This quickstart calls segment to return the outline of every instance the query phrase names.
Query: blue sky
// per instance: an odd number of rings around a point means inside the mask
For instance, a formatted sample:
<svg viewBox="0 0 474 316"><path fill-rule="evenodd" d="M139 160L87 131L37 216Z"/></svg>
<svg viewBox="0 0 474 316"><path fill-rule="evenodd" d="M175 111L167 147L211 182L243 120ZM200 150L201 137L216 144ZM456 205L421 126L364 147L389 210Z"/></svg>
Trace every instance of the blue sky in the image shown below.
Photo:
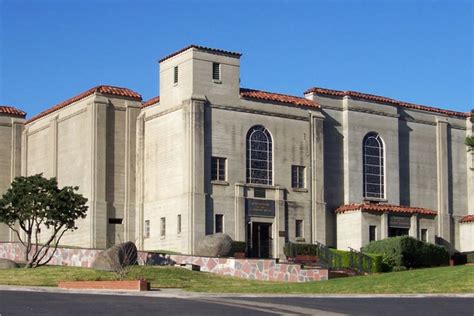
<svg viewBox="0 0 474 316"><path fill-rule="evenodd" d="M0 0L0 104L17 106L28 112L30 116L96 85L104 84L128 87L142 94L145 101L158 94L158 59L190 44L195 44L242 52L241 65L241 83L242 87L299 95L312 86L372 93L410 102L464 111L474 108L473 69L473 1L464 0L450 1L337 1L178 1L46 0L40 1Z"/></svg>

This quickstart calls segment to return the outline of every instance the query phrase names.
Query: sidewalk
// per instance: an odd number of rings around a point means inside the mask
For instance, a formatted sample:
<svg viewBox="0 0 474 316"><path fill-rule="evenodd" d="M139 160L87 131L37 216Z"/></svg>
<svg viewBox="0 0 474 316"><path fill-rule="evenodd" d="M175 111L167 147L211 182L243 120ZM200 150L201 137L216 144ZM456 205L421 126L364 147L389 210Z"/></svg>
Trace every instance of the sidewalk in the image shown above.
<svg viewBox="0 0 474 316"><path fill-rule="evenodd" d="M179 289L156 289L145 292L112 291L108 290L73 290L61 289L54 287L36 287L20 286L0 285L0 291L19 291L36 292L53 293L76 294L105 295L116 295L129 296L152 297L175 298L200 298L231 297L251 298L260 297L288 297L311 298L413 298L442 297L447 298L451 297L456 298L474 298L474 293L457 293L435 294L251 294L229 293L212 293L190 292Z"/></svg>

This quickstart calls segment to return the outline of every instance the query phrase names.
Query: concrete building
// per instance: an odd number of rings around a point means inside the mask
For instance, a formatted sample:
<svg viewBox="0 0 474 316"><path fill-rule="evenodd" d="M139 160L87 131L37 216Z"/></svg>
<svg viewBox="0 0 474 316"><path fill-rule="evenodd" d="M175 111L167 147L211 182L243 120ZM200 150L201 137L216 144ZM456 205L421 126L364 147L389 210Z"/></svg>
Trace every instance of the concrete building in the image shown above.
<svg viewBox="0 0 474 316"><path fill-rule="evenodd" d="M106 86L95 87L25 121L23 112L0 111L0 190L5 190L14 176L41 173L48 177L57 177L60 185L77 185L90 202L88 217L80 221L78 230L64 237L63 244L99 248L127 240L135 241L139 248L149 250L165 249L193 254L197 243L205 235L223 231L236 240L246 241L251 255L258 257L282 257L283 244L288 241L320 242L340 249L359 248L370 241L404 234L435 243L445 244L453 250L466 251L474 250L474 174L474 153L467 151L463 139L474 132L470 114L424 106L357 92L310 88L301 97L240 88L240 53L192 45L160 60L160 96L143 103L140 95L130 89ZM4 228L0 228L0 241L12 240L13 236Z"/></svg>

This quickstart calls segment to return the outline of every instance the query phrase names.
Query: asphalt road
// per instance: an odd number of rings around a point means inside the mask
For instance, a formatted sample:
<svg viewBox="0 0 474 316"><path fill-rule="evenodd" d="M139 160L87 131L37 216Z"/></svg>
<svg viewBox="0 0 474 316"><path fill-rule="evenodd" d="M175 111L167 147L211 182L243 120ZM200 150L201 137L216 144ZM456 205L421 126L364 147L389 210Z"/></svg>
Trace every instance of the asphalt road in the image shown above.
<svg viewBox="0 0 474 316"><path fill-rule="evenodd" d="M19 315L147 315L280 315L377 315L474 315L474 298L373 298L309 298L287 297L197 297L193 296L182 298L108 295L75 294L11 291L0 291L0 316Z"/></svg>

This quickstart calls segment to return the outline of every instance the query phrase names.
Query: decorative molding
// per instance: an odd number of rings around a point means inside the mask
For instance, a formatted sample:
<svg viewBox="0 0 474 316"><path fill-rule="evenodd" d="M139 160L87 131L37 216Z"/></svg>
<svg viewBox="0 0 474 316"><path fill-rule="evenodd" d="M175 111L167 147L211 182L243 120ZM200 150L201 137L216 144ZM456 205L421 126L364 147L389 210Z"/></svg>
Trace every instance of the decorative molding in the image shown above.
<svg viewBox="0 0 474 316"><path fill-rule="evenodd" d="M182 104L180 105L163 111L149 116L145 116L144 121L147 122L154 119L171 113L177 111L184 108Z"/></svg>
<svg viewBox="0 0 474 316"><path fill-rule="evenodd" d="M247 113L276 117L304 121L309 121L309 117L305 116L300 116L284 114L267 111L249 109L238 107L221 105L213 104L209 104L209 107L212 108L231 111Z"/></svg>

